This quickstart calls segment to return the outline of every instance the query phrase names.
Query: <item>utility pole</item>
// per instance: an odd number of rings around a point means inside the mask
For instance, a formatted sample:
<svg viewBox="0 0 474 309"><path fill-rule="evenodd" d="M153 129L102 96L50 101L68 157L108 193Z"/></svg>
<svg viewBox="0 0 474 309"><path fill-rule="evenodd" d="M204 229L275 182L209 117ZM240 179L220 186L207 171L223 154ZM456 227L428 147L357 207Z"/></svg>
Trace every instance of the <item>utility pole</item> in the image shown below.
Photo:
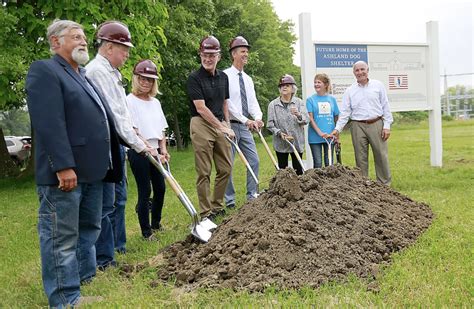
<svg viewBox="0 0 474 309"><path fill-rule="evenodd" d="M448 87L448 83L447 78L446 69L444 69L444 87L446 103L446 115L449 115L449 117L451 113L450 106L450 101Z"/></svg>

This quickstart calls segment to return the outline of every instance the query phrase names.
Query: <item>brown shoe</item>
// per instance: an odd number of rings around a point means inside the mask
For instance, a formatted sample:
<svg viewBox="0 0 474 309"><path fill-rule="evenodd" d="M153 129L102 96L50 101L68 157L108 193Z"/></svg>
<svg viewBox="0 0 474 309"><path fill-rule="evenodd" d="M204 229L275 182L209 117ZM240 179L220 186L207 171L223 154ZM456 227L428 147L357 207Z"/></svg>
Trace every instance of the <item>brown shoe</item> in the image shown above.
<svg viewBox="0 0 474 309"><path fill-rule="evenodd" d="M72 306L75 308L86 305L89 305L94 303L103 301L105 299L101 296L80 296L79 300Z"/></svg>

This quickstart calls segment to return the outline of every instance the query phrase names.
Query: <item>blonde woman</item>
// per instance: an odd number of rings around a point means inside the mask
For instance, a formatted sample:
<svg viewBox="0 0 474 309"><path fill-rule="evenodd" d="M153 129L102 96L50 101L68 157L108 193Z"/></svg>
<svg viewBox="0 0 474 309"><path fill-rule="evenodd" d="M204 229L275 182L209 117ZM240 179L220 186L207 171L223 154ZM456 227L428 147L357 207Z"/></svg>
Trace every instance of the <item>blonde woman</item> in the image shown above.
<svg viewBox="0 0 474 309"><path fill-rule="evenodd" d="M142 60L135 65L133 73L132 88L132 93L127 96L127 101L134 127L138 134L145 140L148 145L157 150L162 159L168 160L170 156L167 151L166 145L165 130L168 126L160 103L155 97L158 92L157 80L158 78L156 65L150 60ZM161 222L162 210L164 202L165 190L165 182L164 178L158 170L149 162L147 158L131 149L127 152L131 168L136 180L138 195L137 212L142 235L146 240L158 240L154 232L162 229ZM150 220L149 201L151 193L153 189L153 195L151 209L151 223Z"/></svg>
<svg viewBox="0 0 474 309"><path fill-rule="evenodd" d="M313 168L322 168L322 154L324 148L324 162L325 166L329 166L328 151L328 146L324 138L328 138L333 130L338 119L339 111L336 99L333 96L328 94L330 90L330 79L326 74L322 73L323 74L316 74L314 80L314 86L316 93L307 99L306 103L306 107L309 114L310 121L310 125L308 129L308 140L313 158Z"/></svg>

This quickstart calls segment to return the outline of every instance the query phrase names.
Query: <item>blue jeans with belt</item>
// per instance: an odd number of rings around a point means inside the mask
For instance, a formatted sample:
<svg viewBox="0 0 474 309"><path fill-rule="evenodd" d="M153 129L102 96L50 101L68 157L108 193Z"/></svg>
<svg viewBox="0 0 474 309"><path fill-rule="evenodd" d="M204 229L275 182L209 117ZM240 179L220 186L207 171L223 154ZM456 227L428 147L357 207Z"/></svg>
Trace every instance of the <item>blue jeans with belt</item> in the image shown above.
<svg viewBox="0 0 474 309"><path fill-rule="evenodd" d="M92 183L81 183L71 192L60 191L56 186L36 186L40 204L38 228L40 247L43 285L51 307L61 307L75 304L80 298L80 283L93 277L96 273L96 254L94 244L99 236L100 230L103 185L101 181Z"/></svg>

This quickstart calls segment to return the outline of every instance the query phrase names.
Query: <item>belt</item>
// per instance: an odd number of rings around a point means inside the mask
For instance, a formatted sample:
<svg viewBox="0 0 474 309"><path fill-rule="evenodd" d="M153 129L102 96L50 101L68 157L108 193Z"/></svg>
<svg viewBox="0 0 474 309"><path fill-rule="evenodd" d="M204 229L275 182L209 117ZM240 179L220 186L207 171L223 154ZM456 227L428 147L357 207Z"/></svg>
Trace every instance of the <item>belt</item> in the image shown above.
<svg viewBox="0 0 474 309"><path fill-rule="evenodd" d="M230 123L236 123L240 124L241 122L237 120L230 120Z"/></svg>
<svg viewBox="0 0 474 309"><path fill-rule="evenodd" d="M380 116L373 119L363 120L353 120L351 121L359 122L367 124L372 124L382 119L384 117Z"/></svg>

